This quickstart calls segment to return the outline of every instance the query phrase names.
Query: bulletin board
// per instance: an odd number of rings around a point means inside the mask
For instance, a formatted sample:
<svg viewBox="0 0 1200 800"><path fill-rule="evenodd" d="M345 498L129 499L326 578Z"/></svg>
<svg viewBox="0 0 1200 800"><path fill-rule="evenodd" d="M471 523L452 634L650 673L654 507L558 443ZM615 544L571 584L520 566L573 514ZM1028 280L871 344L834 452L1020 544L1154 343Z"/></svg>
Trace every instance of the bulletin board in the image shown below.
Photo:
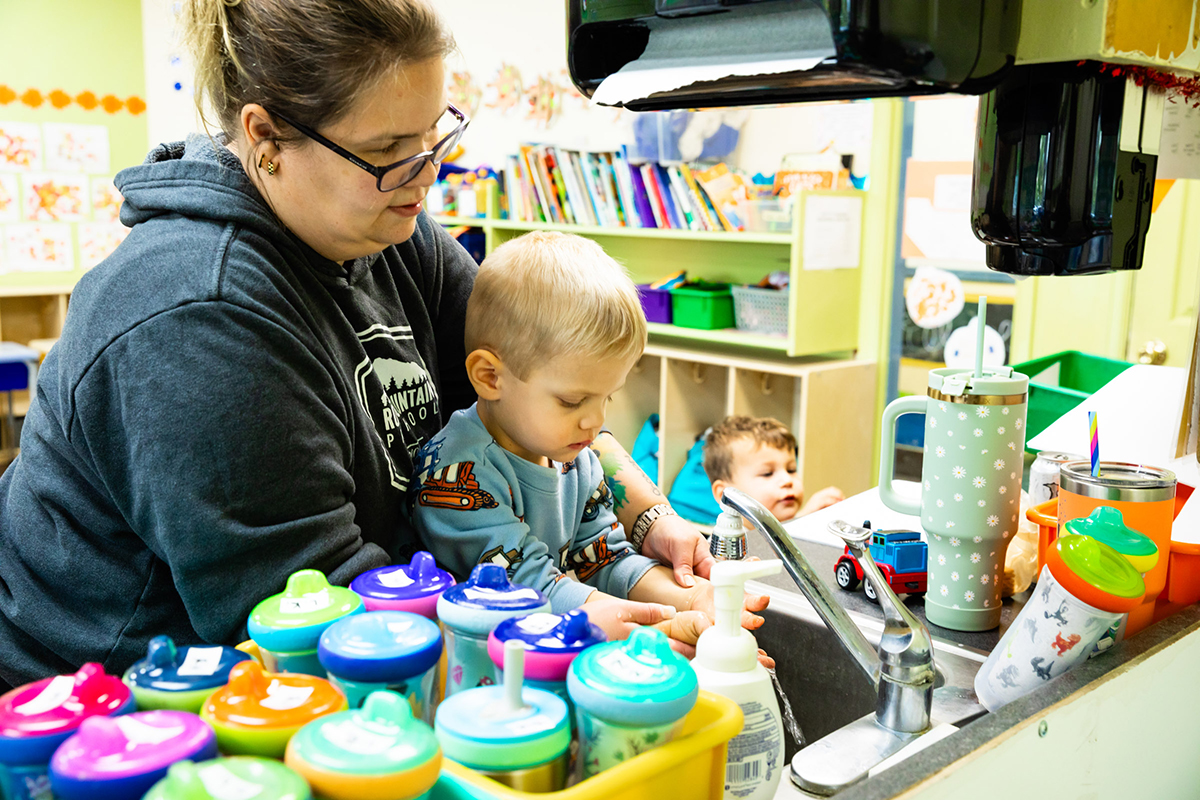
<svg viewBox="0 0 1200 800"><path fill-rule="evenodd" d="M973 164L969 161L929 161L910 159L906 163L903 234L900 256L907 261L938 262L945 268L983 269L985 265L985 245L975 237L970 224L970 206Z"/></svg>
<svg viewBox="0 0 1200 800"><path fill-rule="evenodd" d="M5 3L0 31L0 51L6 55L0 68L0 293L14 294L70 290L86 270L100 262L128 232L117 220L121 199L111 180L119 170L142 162L148 150L142 52L141 9L139 0L108 0L102 3L81 3L68 0L41 0L35 3Z"/></svg>

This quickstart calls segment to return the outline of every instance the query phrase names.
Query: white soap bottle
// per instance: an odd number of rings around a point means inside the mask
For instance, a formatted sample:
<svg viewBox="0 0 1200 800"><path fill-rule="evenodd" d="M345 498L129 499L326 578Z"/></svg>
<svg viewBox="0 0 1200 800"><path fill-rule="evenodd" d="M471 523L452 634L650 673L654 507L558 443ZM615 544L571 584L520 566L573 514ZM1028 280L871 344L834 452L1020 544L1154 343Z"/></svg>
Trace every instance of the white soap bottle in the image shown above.
<svg viewBox="0 0 1200 800"><path fill-rule="evenodd" d="M721 561L713 566L710 577L715 593L715 624L701 634L696 646L696 656L692 662L701 688L729 698L741 707L744 717L743 731L728 744L724 800L768 800L774 796L785 768L783 728L778 702L770 676L757 659L757 643L753 635L741 626L745 580L779 573L783 563L778 560L763 561Z"/></svg>

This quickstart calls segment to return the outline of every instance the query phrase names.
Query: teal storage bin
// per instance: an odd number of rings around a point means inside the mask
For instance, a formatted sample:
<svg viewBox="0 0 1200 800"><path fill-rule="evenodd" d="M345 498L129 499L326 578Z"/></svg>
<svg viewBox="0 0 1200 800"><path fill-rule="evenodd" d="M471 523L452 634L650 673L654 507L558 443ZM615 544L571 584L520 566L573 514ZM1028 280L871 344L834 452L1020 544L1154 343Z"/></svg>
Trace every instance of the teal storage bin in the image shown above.
<svg viewBox="0 0 1200 800"><path fill-rule="evenodd" d="M1036 452L1035 448L1029 447L1028 442L1107 383L1133 365L1129 362L1110 359L1073 350L1061 352L1012 365L1013 370L1030 377L1026 432L1027 451Z"/></svg>
<svg viewBox="0 0 1200 800"><path fill-rule="evenodd" d="M671 289L673 325L681 327L710 330L732 328L735 324L733 296L729 285L721 283L697 283Z"/></svg>

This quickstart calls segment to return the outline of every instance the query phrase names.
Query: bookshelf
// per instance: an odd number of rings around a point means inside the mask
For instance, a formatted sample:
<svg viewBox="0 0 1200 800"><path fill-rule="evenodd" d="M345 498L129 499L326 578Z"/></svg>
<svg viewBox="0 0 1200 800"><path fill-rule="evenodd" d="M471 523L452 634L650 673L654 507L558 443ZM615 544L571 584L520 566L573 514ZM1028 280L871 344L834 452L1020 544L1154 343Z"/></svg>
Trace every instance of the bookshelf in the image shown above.
<svg viewBox="0 0 1200 800"><path fill-rule="evenodd" d="M731 329L705 330L651 323L651 341L678 344L718 345L791 357L819 355L844 358L858 348L860 268L836 269L810 269L805 262L811 251L804 242L805 216L822 198L843 197L859 200L860 224L867 193L855 190L801 192L793 206L792 231L783 233L716 232L669 229L585 226L499 219L496 198L489 200L489 216L472 218L436 216L434 220L444 225L480 227L485 232L486 252L528 231L561 231L592 238L628 269L636 283L646 284L679 270L686 270L690 277L734 284L755 284L771 271L787 271L790 283L788 332L782 336ZM861 236L867 225L859 224L859 241L855 243L861 260Z"/></svg>

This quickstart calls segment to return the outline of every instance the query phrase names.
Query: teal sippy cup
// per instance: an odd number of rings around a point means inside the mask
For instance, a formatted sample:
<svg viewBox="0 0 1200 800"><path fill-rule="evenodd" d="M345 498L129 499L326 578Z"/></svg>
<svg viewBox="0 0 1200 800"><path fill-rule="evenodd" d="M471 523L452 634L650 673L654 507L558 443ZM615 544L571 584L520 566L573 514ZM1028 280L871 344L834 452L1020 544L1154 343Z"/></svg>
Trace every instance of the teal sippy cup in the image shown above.
<svg viewBox="0 0 1200 800"><path fill-rule="evenodd" d="M449 588L437 600L437 614L445 629L445 643L448 655L448 666L445 693L448 697L461 690L495 683L497 673L488 653L488 636L497 625L506 619L550 610L550 602L539 590L510 583L505 568L495 564L477 564L466 582Z"/></svg>
<svg viewBox="0 0 1200 800"><path fill-rule="evenodd" d="M670 741L677 735L699 694L696 673L686 659L671 650L668 638L655 628L639 627L627 640L595 646L583 652L571 665L567 680L569 694L575 705L584 777L589 777Z"/></svg>
<svg viewBox="0 0 1200 800"><path fill-rule="evenodd" d="M446 757L521 792L551 792L563 789L566 783L571 735L566 704L554 693L522 685L525 651L520 642L511 639L504 644L504 685L468 689L446 699L439 707L435 724L435 731Z"/></svg>
<svg viewBox="0 0 1200 800"><path fill-rule="evenodd" d="M268 672L288 672L306 674L324 678L326 674L319 661L317 649L321 634L338 619L364 611L363 600L349 589L330 585L324 574L317 570L307 569L292 574L288 579L284 592L264 599L251 611L247 626L248 633L260 650L264 666Z"/></svg>

